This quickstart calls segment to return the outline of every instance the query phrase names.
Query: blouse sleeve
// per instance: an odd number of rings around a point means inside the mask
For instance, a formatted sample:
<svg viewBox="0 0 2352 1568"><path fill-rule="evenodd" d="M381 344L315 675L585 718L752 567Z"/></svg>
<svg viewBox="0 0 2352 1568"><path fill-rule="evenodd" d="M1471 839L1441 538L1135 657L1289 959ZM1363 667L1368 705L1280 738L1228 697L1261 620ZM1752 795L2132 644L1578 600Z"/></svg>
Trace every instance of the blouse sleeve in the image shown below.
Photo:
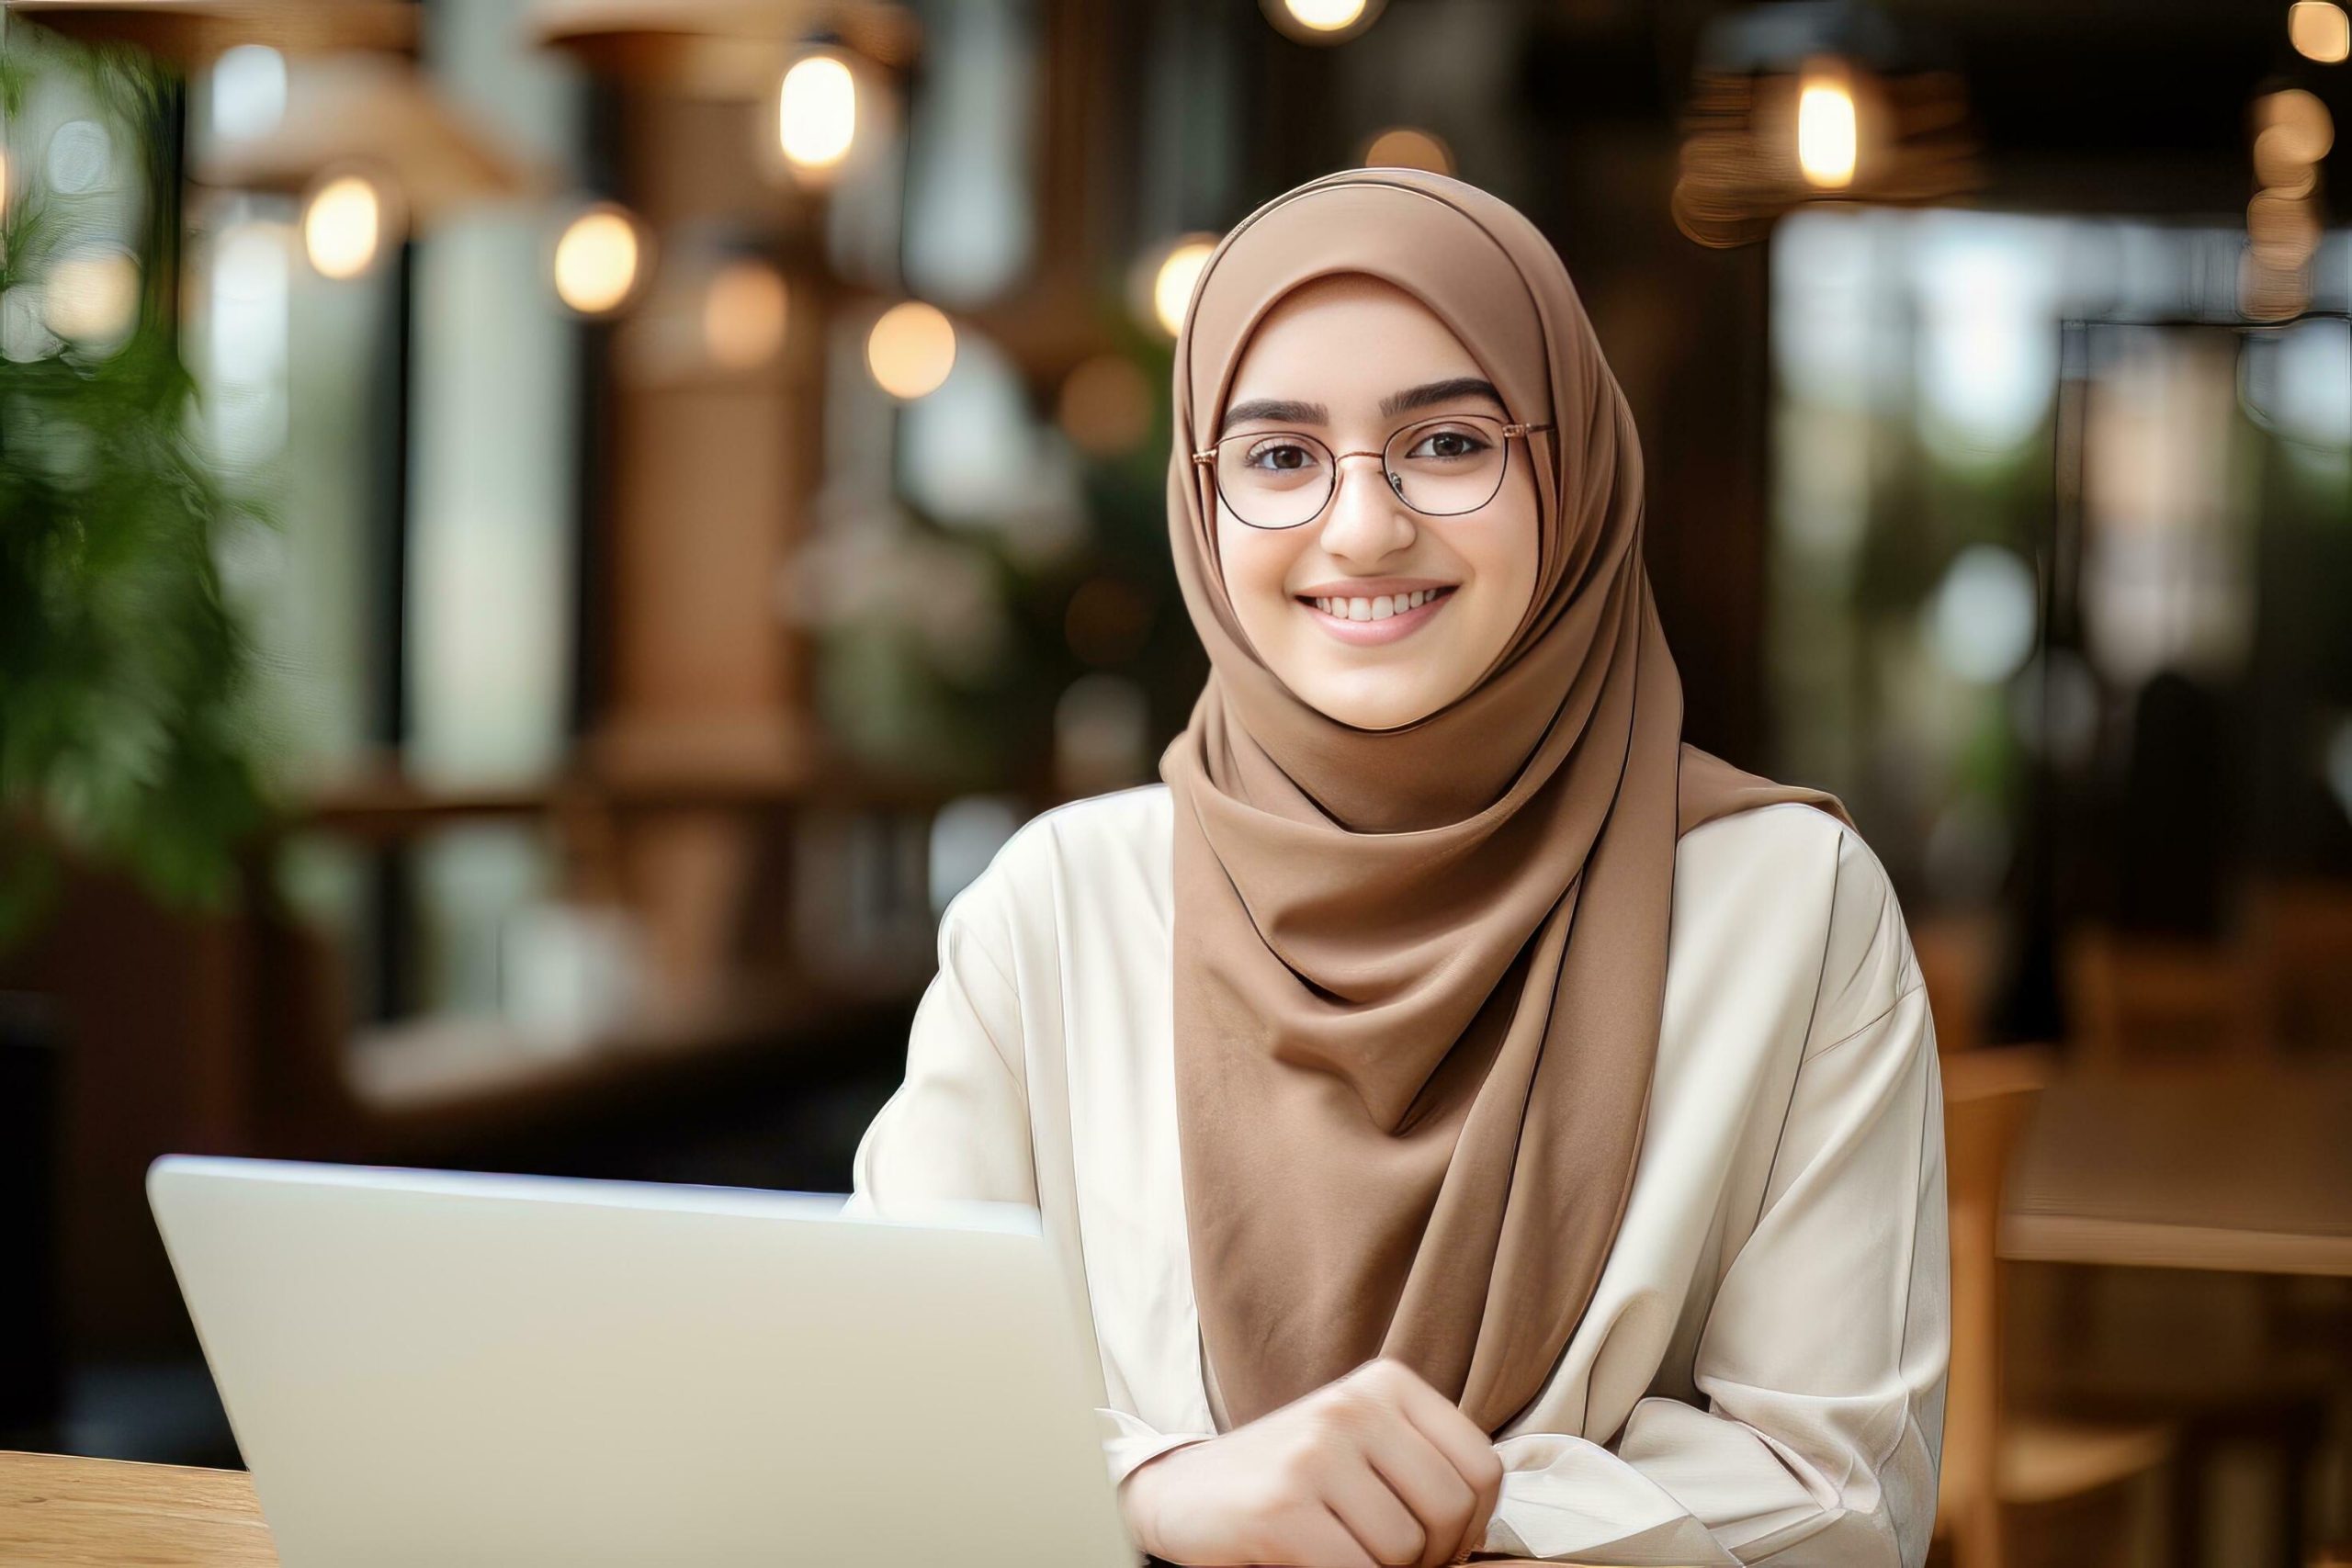
<svg viewBox="0 0 2352 1568"><path fill-rule="evenodd" d="M997 893L993 870L948 906L938 934L939 968L919 1004L911 1025L904 1080L865 1131L853 1161L853 1193L841 1212L849 1218L867 1217L941 1200L979 1199L1037 1205L1020 1006L1011 959L997 940L1003 925L988 903ZM1152 1456L1207 1434L1161 1434L1125 1411L1102 1404L1095 1409L1099 1438L1114 1483Z"/></svg>
<svg viewBox="0 0 2352 1568"><path fill-rule="evenodd" d="M865 1131L853 1159L853 1192L842 1213L850 1217L875 1217L892 1206L942 1200L984 1200L1037 1205L1018 1000L1008 956L994 943L979 901L989 896L985 876L949 903L937 931L938 969L920 1001L910 1028L904 1079Z"/></svg>
<svg viewBox="0 0 2352 1568"><path fill-rule="evenodd" d="M1696 1348L1693 1379L1705 1405L1655 1395L1640 1401L1610 1445L1566 1436L1519 1433L1497 1444L1507 1475L1485 1550L1555 1561L1641 1563L1917 1566L1925 1558L1934 1517L1950 1330L1941 1092L1932 1021L1898 908L1874 855L1846 834L1824 988L1834 998L1815 1010L1754 1228L1725 1267Z"/></svg>

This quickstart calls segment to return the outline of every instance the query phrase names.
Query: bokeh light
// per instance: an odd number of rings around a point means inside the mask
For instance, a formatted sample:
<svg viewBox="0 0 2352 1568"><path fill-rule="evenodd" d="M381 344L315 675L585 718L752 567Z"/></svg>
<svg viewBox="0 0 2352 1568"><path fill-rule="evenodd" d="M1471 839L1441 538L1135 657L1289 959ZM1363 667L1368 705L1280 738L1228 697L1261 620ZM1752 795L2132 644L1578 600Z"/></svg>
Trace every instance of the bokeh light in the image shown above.
<svg viewBox="0 0 2352 1568"><path fill-rule="evenodd" d="M814 54L798 61L785 73L778 97L778 133L781 149L791 164L805 170L827 170L842 162L854 143L856 119L856 90L854 77L842 61L827 54Z"/></svg>
<svg viewBox="0 0 2352 1568"><path fill-rule="evenodd" d="M1854 97L1849 85L1836 74L1809 73L1800 90L1797 116L1797 146L1799 165L1808 182L1819 189L1841 189L1852 183L1858 162L1858 132Z"/></svg>
<svg viewBox="0 0 2352 1568"><path fill-rule="evenodd" d="M947 315L928 303L910 300L893 306L877 319L867 338L866 354L868 367L878 386L894 397L908 401L929 394L945 381L956 358L956 333Z"/></svg>
<svg viewBox="0 0 2352 1568"><path fill-rule="evenodd" d="M305 253L312 267L322 276L335 280L358 276L373 264L380 251L385 226L384 200L376 185L365 176L346 174L329 177L316 187L306 204L302 222Z"/></svg>
<svg viewBox="0 0 2352 1568"><path fill-rule="evenodd" d="M1285 7L1293 17L1303 26L1320 32L1339 31L1354 24L1360 19L1365 7L1363 0L1283 0Z"/></svg>
<svg viewBox="0 0 2352 1568"><path fill-rule="evenodd" d="M224 140L232 141L259 137L277 129L285 114L288 87L288 70L284 56L275 48L256 43L243 43L224 51L214 63L211 74L211 118L213 133Z"/></svg>
<svg viewBox="0 0 2352 1568"><path fill-rule="evenodd" d="M1150 295L1153 317L1162 331L1172 337L1179 333L1197 283L1215 247L1215 240L1195 235L1177 242L1161 260L1154 274Z"/></svg>
<svg viewBox="0 0 2352 1568"><path fill-rule="evenodd" d="M114 140L106 126L94 119L78 118L59 126L50 138L44 160L48 186L58 194L72 196L89 195L113 184Z"/></svg>
<svg viewBox="0 0 2352 1568"><path fill-rule="evenodd" d="M2299 0L2289 8L2290 41L2300 53L2320 63L2343 62L2352 51L2352 17L2333 0Z"/></svg>
<svg viewBox="0 0 2352 1568"><path fill-rule="evenodd" d="M60 337L85 346L105 346L118 343L130 333L138 317L140 272L136 260L126 251L108 245L79 250L58 259L49 269L42 299L46 326Z"/></svg>
<svg viewBox="0 0 2352 1568"><path fill-rule="evenodd" d="M2278 125L2264 129L2256 139L2253 155L2255 175L2259 186L2291 196L2308 195L2315 186L2316 164L2301 154L2301 142L2293 131Z"/></svg>
<svg viewBox="0 0 2352 1568"><path fill-rule="evenodd" d="M1448 175L1454 174L1454 162L1449 147L1432 132L1414 127L1396 127L1379 132L1367 146L1363 160L1364 166L1413 168Z"/></svg>
<svg viewBox="0 0 2352 1568"><path fill-rule="evenodd" d="M1953 559L1928 608L1929 639L1939 663L1964 681L1987 684L2004 681L2019 670L2033 651L2038 618L2036 581L2031 568L2014 552L1992 544L1975 544L1965 548Z"/></svg>
<svg viewBox="0 0 2352 1568"><path fill-rule="evenodd" d="M582 212L569 224L559 240L554 254L554 283L559 297L567 307L583 315L607 315L629 299L641 276L644 244L638 224L624 209L605 203Z"/></svg>
<svg viewBox="0 0 2352 1568"><path fill-rule="evenodd" d="M749 257L729 262L713 274L704 296L701 332L710 362L727 370L752 369L771 360L785 343L788 316L788 292L785 279L771 265Z"/></svg>
<svg viewBox="0 0 2352 1568"><path fill-rule="evenodd" d="M1331 46L1363 35L1380 13L1383 0L1260 0L1262 13L1279 32L1299 42Z"/></svg>
<svg viewBox="0 0 2352 1568"><path fill-rule="evenodd" d="M2253 197L2247 210L2248 235L2256 253L2266 265L2293 267L2309 259L2320 241L2321 223L2311 204L2301 197L2267 189Z"/></svg>
<svg viewBox="0 0 2352 1568"><path fill-rule="evenodd" d="M2315 163L2326 155L2333 143L2333 120L2324 102L2307 89L2290 88L2265 95L2256 104L2257 136L2276 131L2278 155L2294 157L2305 163Z"/></svg>

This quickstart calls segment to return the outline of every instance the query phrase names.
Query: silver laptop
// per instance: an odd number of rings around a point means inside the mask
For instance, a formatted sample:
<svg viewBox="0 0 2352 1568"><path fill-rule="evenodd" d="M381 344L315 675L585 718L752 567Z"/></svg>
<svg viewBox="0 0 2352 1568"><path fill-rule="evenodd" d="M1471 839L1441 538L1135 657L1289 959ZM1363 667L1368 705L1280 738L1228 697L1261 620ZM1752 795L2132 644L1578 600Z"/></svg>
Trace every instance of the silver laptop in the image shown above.
<svg viewBox="0 0 2352 1568"><path fill-rule="evenodd" d="M1032 1210L967 1204L913 1224L840 1218L838 1199L737 1190L173 1156L149 1168L149 1200L285 1568L481 1564L945 1564L1131 1568L1138 1560L1121 1522L1097 1438L1070 1308Z"/></svg>

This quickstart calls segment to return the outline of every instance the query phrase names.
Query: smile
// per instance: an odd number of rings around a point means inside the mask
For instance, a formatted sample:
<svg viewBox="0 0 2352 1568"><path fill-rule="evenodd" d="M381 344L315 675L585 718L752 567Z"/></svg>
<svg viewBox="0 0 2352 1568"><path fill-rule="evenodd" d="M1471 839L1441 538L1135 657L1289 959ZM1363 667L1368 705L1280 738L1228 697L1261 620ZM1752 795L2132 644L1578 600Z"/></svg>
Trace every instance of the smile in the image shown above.
<svg viewBox="0 0 2352 1568"><path fill-rule="evenodd" d="M1412 634L1431 620L1455 591L1453 587L1441 587L1402 594L1367 598L1303 598L1296 601L1332 637L1350 645L1363 646L1390 642Z"/></svg>

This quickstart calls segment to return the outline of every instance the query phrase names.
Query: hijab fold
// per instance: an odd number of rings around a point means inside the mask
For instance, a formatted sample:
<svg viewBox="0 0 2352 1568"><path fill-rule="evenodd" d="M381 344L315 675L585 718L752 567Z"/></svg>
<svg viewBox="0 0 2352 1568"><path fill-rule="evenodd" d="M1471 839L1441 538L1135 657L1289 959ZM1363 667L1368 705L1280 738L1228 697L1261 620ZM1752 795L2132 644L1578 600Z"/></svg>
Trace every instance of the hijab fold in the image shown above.
<svg viewBox="0 0 2352 1568"><path fill-rule="evenodd" d="M1642 564L1643 478L1636 432L1561 260L1521 213L1471 185L1415 170L1357 169L1308 183L1261 207L1225 237L1205 265L1176 346L1168 519L1181 588L1212 668L1188 724L1160 761L1174 800L1175 1091L1184 1201L1204 1355L1230 1422L1246 1423L1384 1353L1405 1360L1493 1434L1538 1394L1586 1312L1628 1201L1659 1035L1676 839L1703 821L1775 802L1801 801L1846 818L1834 797L1750 775L1681 743L1682 695ZM1447 324L1497 388L1512 420L1554 424L1528 438L1541 515L1537 587L1514 635L1469 692L1413 725L1371 732L1333 720L1292 693L1256 656L1235 616L1217 561L1214 486L1189 456L1213 440L1244 345L1269 308L1297 286L1333 273L1365 273L1401 287Z"/></svg>

